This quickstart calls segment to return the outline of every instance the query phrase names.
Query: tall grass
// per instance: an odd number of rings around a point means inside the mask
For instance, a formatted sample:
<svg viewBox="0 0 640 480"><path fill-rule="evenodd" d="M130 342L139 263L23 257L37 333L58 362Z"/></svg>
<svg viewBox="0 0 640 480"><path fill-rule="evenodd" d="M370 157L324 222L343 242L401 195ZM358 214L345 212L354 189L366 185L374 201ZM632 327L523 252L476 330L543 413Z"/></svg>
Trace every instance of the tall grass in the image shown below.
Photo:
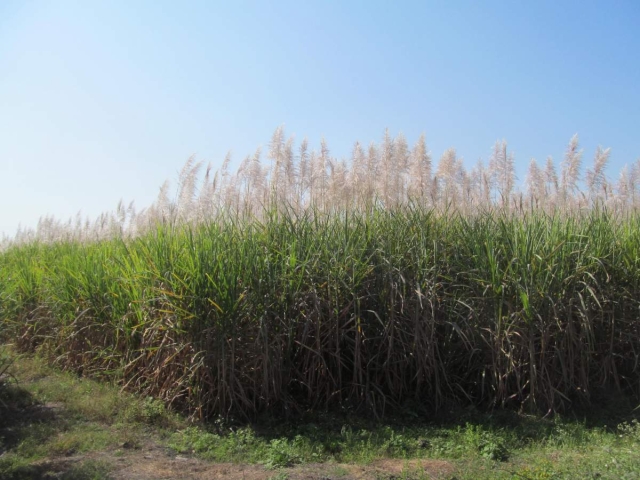
<svg viewBox="0 0 640 480"><path fill-rule="evenodd" d="M159 224L153 231L126 241L34 243L10 247L0 258L3 322L22 349L39 349L62 366L90 375L116 378L127 387L153 395L200 416L227 415L252 416L269 408L293 414L304 409L360 408L381 415L403 403L435 410L452 401L489 407L506 406L546 411L566 408L603 389L617 389L636 396L640 393L639 359L640 267L640 215L621 216L599 209L569 216L536 212L515 216L493 211L472 216L457 212L445 215L420 207L331 214L274 209L258 222L230 216L196 224Z"/></svg>
<svg viewBox="0 0 640 480"><path fill-rule="evenodd" d="M278 128L269 147L270 167L262 166L260 150L242 162L237 173L229 173L229 156L218 174L207 168L203 180L197 180L201 165L190 159L181 171L177 199L172 200L166 183L151 208L140 212L121 203L114 214L105 214L93 223L79 218L66 224L45 217L35 231L23 231L0 252L0 319L4 335L24 350L38 349L58 364L86 375L118 379L126 388L150 394L201 417L216 415L252 416L273 409L293 415L305 409L354 408L382 415L403 404L434 411L451 402L552 411L589 401L598 391L614 389L640 397L640 266L639 163L624 170L616 184L603 175L610 152L599 148L586 177L587 194L580 191L582 154L575 136L570 143L558 176L551 158L543 170L532 160L524 193L515 185L514 158L505 141L496 143L488 166L479 164L469 173L451 148L434 168L423 136L411 150L403 137L386 134L380 147L355 145L351 162L336 161L323 140L319 152L309 151L305 140L295 155L293 142Z"/></svg>

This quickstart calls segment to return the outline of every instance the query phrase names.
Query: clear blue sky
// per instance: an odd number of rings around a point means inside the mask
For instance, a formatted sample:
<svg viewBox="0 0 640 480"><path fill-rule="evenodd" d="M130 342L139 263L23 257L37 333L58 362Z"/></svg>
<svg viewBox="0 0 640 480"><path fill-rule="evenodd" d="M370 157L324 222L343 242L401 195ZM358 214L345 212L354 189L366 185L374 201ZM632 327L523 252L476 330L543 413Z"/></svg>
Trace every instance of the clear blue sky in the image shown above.
<svg viewBox="0 0 640 480"><path fill-rule="evenodd" d="M152 202L165 178L173 179L190 154L219 166L229 149L237 162L267 141L278 124L299 139L306 135L315 147L324 135L334 156L347 157L354 141L380 140L387 126L393 134L402 131L412 145L422 131L436 160L447 147L456 147L468 166L489 155L494 141L505 138L515 153L518 175L522 181L531 156L541 161L551 154L558 163L571 136L578 132L588 165L598 144L612 148L611 176L640 155L640 1L404 1L188 1L0 1L0 231L13 235L19 223L34 227L40 215L49 214L65 219L79 211L92 216L114 208L121 197L142 207Z"/></svg>

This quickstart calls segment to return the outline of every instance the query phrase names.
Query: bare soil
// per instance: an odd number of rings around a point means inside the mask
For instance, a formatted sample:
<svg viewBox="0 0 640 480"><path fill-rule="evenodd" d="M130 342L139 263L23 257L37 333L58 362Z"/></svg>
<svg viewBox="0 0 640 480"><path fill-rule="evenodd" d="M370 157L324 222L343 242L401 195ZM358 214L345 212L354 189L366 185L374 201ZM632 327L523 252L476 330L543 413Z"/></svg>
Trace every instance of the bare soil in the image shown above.
<svg viewBox="0 0 640 480"><path fill-rule="evenodd" d="M421 474L421 478L444 478L453 474L454 468L448 462L439 460L414 460L406 461L394 459L379 460L368 465L360 465L329 463L306 464L278 470L270 470L260 465L207 462L196 458L178 455L174 456L168 454L160 448L150 448L125 453L117 456L108 451L93 452L85 455L51 458L39 463L39 470L51 474L57 472L62 473L87 460L103 462L111 466L109 478L116 480L147 480L196 479L209 480L218 479L241 480L269 480L280 475L288 480L364 480L399 479L410 473Z"/></svg>

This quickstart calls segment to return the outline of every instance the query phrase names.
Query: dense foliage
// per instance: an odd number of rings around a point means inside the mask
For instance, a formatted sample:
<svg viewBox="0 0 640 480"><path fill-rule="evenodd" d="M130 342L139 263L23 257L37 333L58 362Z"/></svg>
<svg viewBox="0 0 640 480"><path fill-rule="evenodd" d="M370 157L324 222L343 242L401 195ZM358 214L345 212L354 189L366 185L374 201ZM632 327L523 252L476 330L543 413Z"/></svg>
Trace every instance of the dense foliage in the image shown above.
<svg viewBox="0 0 640 480"><path fill-rule="evenodd" d="M436 410L451 400L485 407L500 406L548 411L587 401L600 389L615 389L636 396L640 393L640 215L615 213L597 208L571 214L493 210L473 214L407 206L362 212L273 209L258 219L229 215L197 223L163 222L139 236L90 242L70 241L17 243L0 254L0 316L3 330L24 350L37 348L57 363L87 375L113 377L131 389L146 392L200 416L226 415L251 416L271 408L291 413L306 409L355 408L383 414L400 405Z"/></svg>

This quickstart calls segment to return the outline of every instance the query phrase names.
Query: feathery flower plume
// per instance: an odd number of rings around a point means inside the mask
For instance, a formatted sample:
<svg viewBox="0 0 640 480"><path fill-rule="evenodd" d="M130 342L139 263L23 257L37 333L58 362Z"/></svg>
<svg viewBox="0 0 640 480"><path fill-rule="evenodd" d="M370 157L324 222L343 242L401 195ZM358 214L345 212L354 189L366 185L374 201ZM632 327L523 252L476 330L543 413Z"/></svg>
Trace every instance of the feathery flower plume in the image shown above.
<svg viewBox="0 0 640 480"><path fill-rule="evenodd" d="M432 164L431 155L427 148L424 133L419 138L412 151L410 156L409 177L409 198L415 201L422 205L426 205L427 200L430 196L430 191L432 180Z"/></svg>
<svg viewBox="0 0 640 480"><path fill-rule="evenodd" d="M392 202L396 205L403 205L406 201L406 188L410 157L408 145L406 139L401 131L393 141L393 175L391 189Z"/></svg>
<svg viewBox="0 0 640 480"><path fill-rule="evenodd" d="M578 136L576 133L571 139L564 158L562 165L560 188L560 194L561 200L565 206L571 201L572 197L576 192L579 179L579 172L581 165L583 150L578 150L579 144Z"/></svg>
<svg viewBox="0 0 640 480"><path fill-rule="evenodd" d="M598 145L594 159L594 164L592 169L587 169L586 180L589 196L592 202L596 202L599 198L600 193L607 184L607 180L604 171L608 162L610 154L610 149L604 149Z"/></svg>
<svg viewBox="0 0 640 480"><path fill-rule="evenodd" d="M391 186L394 173L393 159L394 159L393 151L394 145L388 127L385 132L380 154L380 171L377 177L379 192L381 195L381 199L386 207L390 206L391 200Z"/></svg>
<svg viewBox="0 0 640 480"><path fill-rule="evenodd" d="M507 152L507 144L505 140L495 142L492 155L489 162L489 170L497 188L498 193L501 205L509 207L510 198L513 191L515 181L514 162L513 154Z"/></svg>
<svg viewBox="0 0 640 480"><path fill-rule="evenodd" d="M305 206L307 189L309 188L310 174L310 170L308 148L308 141L306 137L302 141L299 148L299 165L298 169L297 203L299 209Z"/></svg>
<svg viewBox="0 0 640 480"><path fill-rule="evenodd" d="M456 152L455 148L448 148L444 153L439 161L436 176L441 196L440 198L442 206L447 207L450 205L455 205L458 197L458 170L460 165L456 157Z"/></svg>
<svg viewBox="0 0 640 480"><path fill-rule="evenodd" d="M532 207L545 205L546 201L546 197L545 176L533 157L530 162L528 173L526 179L526 185Z"/></svg>

